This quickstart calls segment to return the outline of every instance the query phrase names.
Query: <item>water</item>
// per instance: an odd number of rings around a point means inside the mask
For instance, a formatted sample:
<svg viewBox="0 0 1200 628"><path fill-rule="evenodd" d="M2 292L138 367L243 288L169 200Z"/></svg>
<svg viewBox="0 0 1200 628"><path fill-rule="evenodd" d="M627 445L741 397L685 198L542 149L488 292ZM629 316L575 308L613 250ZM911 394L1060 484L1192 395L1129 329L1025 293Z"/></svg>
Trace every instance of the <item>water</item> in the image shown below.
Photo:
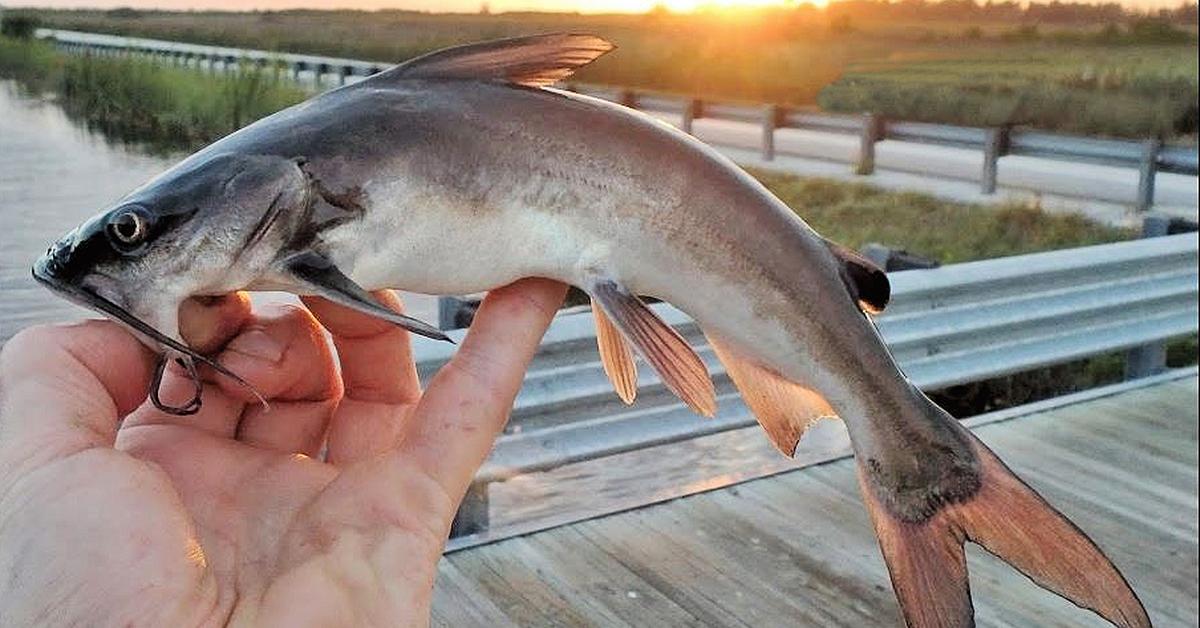
<svg viewBox="0 0 1200 628"><path fill-rule="evenodd" d="M22 94L14 82L0 80L0 344L22 328L37 323L74 319L91 314L54 296L31 279L30 266L52 241L170 165L176 158L149 156L106 141L103 137L78 126L51 100Z"/></svg>

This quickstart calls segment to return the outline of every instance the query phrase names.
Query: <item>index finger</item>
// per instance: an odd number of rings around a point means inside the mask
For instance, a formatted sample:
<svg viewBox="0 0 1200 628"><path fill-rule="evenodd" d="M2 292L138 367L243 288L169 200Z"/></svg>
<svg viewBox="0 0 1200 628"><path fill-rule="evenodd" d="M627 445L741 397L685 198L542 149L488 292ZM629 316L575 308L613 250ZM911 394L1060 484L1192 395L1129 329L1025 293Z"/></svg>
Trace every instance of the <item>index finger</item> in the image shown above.
<svg viewBox="0 0 1200 628"><path fill-rule="evenodd" d="M319 297L301 297L305 305L332 336L337 353L345 386L344 398L361 401L400 404L415 402L420 395L420 386L408 332L392 323L331 302ZM372 293L379 302L395 312L404 311L399 299L390 289Z"/></svg>
<svg viewBox="0 0 1200 628"><path fill-rule="evenodd" d="M490 292L484 300L460 349L429 385L418 409L408 425L398 454L415 463L456 499L464 494L475 473L490 451L494 441L507 419L529 364L548 326L565 296L566 285L543 279L527 279Z"/></svg>
<svg viewBox="0 0 1200 628"><path fill-rule="evenodd" d="M146 396L155 362L154 354L120 326L108 321L90 321L79 324L33 327L10 339L0 354L0 445L3 450L31 448L25 454L34 454L44 461L66 456L92 447L112 447L120 419L142 403Z"/></svg>

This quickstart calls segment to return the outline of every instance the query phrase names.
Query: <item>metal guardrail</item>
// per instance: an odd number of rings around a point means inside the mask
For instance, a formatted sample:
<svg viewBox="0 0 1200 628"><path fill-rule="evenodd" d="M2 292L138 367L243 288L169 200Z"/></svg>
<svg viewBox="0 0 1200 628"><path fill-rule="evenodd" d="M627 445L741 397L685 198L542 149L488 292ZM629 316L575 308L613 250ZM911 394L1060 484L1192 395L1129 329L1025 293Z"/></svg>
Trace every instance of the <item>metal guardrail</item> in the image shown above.
<svg viewBox="0 0 1200 628"><path fill-rule="evenodd" d="M655 92L586 85L566 85L569 89L651 112L680 114L682 129L690 133L694 120L706 118L762 125L760 152L765 161L776 157L775 134L778 129L792 128L860 136L860 148L852 168L859 174L871 174L875 167L875 146L879 141L892 140L948 146L982 151L984 156L979 182L982 193L991 194L996 190L999 158L1010 154L1139 169L1139 180L1135 206L1146 211L1154 205L1154 181L1158 171L1190 175L1200 174L1196 146L1166 145L1154 138L1143 141L1100 139L1014 129L1010 127L982 128L887 120L875 114L853 115L830 114L771 105L751 105L709 101ZM247 62L284 71L294 80L307 81L318 88L350 82L383 71L389 64L350 59L202 45L61 30L39 29L38 37L54 40L63 50L106 55L137 54L156 57L172 63L214 71L227 69Z"/></svg>
<svg viewBox="0 0 1200 628"><path fill-rule="evenodd" d="M879 330L909 377L924 390L936 389L1127 349L1127 377L1136 379L1165 369L1164 340L1198 331L1198 240L1196 232L1111 244L1018 256L889 274L894 296L886 314L877 319ZM477 478L454 529L457 535L475 533L487 527L487 485L526 473L748 426L755 423L697 326L685 314L663 303L651 306L692 344L713 374L720 410L714 419L702 421L676 400L650 369L643 369L637 403L627 408L616 398L599 361L590 309L561 314L550 327L517 398L508 426ZM415 348L422 378L434 373L453 354L450 346L417 338Z"/></svg>

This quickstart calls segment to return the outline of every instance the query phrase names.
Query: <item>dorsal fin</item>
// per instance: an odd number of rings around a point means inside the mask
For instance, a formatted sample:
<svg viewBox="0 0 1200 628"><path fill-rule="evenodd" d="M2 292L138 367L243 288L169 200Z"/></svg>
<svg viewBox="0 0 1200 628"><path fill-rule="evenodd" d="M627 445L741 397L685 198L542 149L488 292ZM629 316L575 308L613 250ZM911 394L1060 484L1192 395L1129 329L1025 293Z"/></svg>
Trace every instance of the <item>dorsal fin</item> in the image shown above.
<svg viewBox="0 0 1200 628"><path fill-rule="evenodd" d="M864 311L874 314L882 313L890 299L890 284L885 271L869 260L848 248L828 240L824 242L841 263L840 273L844 284L852 297Z"/></svg>
<svg viewBox="0 0 1200 628"><path fill-rule="evenodd" d="M600 37L586 34L556 33L494 40L452 47L431 52L403 63L373 78L373 81L419 78L435 78L506 82L529 87L544 87L565 79L578 69L613 49L614 45Z"/></svg>

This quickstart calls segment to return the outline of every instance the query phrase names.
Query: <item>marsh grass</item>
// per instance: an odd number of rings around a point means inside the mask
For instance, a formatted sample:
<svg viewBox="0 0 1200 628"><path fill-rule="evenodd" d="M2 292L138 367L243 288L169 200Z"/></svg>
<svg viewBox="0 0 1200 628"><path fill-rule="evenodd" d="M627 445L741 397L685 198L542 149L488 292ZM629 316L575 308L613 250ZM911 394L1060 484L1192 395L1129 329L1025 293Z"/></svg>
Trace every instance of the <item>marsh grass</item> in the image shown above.
<svg viewBox="0 0 1200 628"><path fill-rule="evenodd" d="M1136 230L1105 225L1078 214L1049 213L1038 207L1015 203L983 206L947 201L922 193L887 191L869 185L799 177L764 171L753 171L754 175L816 230L831 239L855 249L874 242L905 250L946 264L1120 241L1137 237Z"/></svg>
<svg viewBox="0 0 1200 628"><path fill-rule="evenodd" d="M915 21L836 19L818 12L798 9L720 15L593 15L517 13L494 15L430 14L400 11L294 11L253 13L133 11L40 11L37 17L55 27L212 44L398 62L435 48L468 41L554 31L589 31L611 39L619 49L578 73L579 81L664 91L717 100L768 102L852 112L873 111L898 118L973 125L1016 123L1044 129L1132 137L1193 135L1197 78L1195 33L1168 26L1170 35L1141 33L1137 25L1069 24L1044 27L951 19Z"/></svg>
<svg viewBox="0 0 1200 628"><path fill-rule="evenodd" d="M997 47L990 55L978 50L937 52L907 55L895 59L851 64L843 77L823 89L817 101L824 109L846 112L870 111L899 119L983 126L1010 124L1034 126L1087 135L1172 138L1194 136L1197 129L1198 70L1195 46L1181 45L1192 50L1186 57L1176 56L1172 46L1129 46L1082 51L1076 47L1049 44Z"/></svg>
<svg viewBox="0 0 1200 628"><path fill-rule="evenodd" d="M61 68L63 61L50 46L25 39L18 39L0 35L0 77L16 78L32 91L41 91L52 88Z"/></svg>
<svg viewBox="0 0 1200 628"><path fill-rule="evenodd" d="M248 67L217 75L206 75L191 70L164 66L136 58L116 60L84 56L71 58L64 66L60 87L68 109L107 134L129 141L145 141L169 147L193 148L216 139L258 119L304 99L306 95L302 90L264 70Z"/></svg>
<svg viewBox="0 0 1200 628"><path fill-rule="evenodd" d="M307 95L301 89L270 71L247 66L230 73L207 75L193 70L162 65L144 59L61 55L44 43L0 38L0 76L15 78L32 91L56 93L68 114L113 138L128 142L143 143L162 150L196 148L260 118L304 99Z"/></svg>

